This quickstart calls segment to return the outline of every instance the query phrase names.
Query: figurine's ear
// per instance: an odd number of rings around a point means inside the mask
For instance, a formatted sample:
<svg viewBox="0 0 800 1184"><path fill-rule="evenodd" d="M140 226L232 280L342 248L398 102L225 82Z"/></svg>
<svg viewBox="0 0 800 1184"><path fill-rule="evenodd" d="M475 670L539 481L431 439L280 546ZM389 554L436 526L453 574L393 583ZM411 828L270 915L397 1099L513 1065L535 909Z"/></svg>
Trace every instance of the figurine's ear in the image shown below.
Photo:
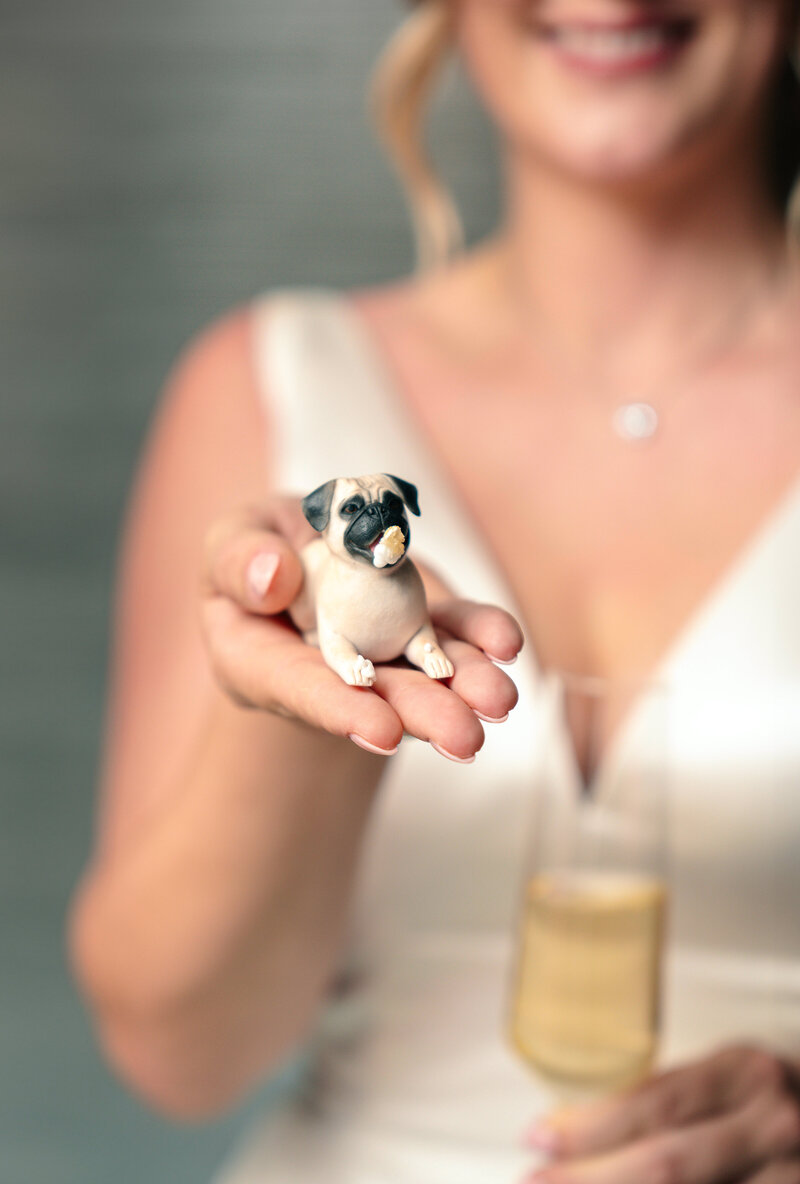
<svg viewBox="0 0 800 1184"><path fill-rule="evenodd" d="M390 474L386 474L397 486L405 503L415 516L420 516L420 511L418 503L418 492L416 486L397 477Z"/></svg>
<svg viewBox="0 0 800 1184"><path fill-rule="evenodd" d="M312 492L303 499L302 504L303 513L312 527L319 532L324 531L328 524L330 516L330 509L336 483L335 479L329 481Z"/></svg>

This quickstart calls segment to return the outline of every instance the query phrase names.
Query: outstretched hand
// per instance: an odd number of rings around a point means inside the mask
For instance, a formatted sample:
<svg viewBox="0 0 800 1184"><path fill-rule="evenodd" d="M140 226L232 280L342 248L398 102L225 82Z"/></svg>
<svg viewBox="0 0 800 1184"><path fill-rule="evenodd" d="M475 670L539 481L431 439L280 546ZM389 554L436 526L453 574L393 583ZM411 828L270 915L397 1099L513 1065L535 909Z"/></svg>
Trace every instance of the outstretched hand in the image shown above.
<svg viewBox="0 0 800 1184"><path fill-rule="evenodd" d="M425 741L452 760L471 762L485 740L481 722L502 722L518 701L514 682L494 664L513 662L522 645L522 633L513 618L501 609L454 598L439 579L421 567L431 618L455 673L445 684L401 662L378 666L372 689L349 687L326 665L319 651L305 643L284 614L302 587L303 573L297 551L315 535L302 514L299 499L277 498L260 507L247 509L215 523L206 539L202 595L202 618L207 648L217 681L238 704L294 718L352 740L369 751L392 756L404 732Z"/></svg>

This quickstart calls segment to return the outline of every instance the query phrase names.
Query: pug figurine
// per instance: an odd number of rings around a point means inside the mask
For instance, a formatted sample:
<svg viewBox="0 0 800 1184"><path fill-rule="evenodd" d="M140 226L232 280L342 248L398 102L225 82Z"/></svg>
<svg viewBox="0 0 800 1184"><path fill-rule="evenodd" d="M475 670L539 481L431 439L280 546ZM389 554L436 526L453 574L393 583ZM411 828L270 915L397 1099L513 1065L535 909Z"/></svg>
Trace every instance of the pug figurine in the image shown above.
<svg viewBox="0 0 800 1184"><path fill-rule="evenodd" d="M326 662L349 686L371 687L375 680L374 663L390 661L402 655L433 679L451 678L455 669L440 646L429 617L422 580L414 564L407 558L410 530L404 507L420 516L416 486L387 474L373 474L356 478L339 478L327 482L304 498L302 507L309 524L323 536L309 543L300 553L305 575L303 589L289 610L292 620L309 644L318 645Z"/></svg>

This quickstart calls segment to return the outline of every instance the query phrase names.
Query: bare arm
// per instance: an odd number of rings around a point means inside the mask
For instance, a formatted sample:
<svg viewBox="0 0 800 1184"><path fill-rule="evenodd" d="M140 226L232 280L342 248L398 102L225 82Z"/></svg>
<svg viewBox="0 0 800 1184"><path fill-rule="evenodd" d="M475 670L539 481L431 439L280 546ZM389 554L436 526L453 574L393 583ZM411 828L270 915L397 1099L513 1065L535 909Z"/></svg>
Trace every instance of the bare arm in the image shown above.
<svg viewBox="0 0 800 1184"><path fill-rule="evenodd" d="M96 851L73 905L69 940L76 971L94 1007L101 1036L118 1069L156 1104L175 1112L214 1111L266 1071L301 1036L322 993L337 947L355 852L382 763L344 741L269 714L237 708L217 686L209 669L200 626L197 592L207 525L232 505L263 499L269 488L264 427L250 371L247 314L241 311L210 331L182 358L168 386L134 489L119 564L115 653Z"/></svg>
<svg viewBox="0 0 800 1184"><path fill-rule="evenodd" d="M153 429L133 494L119 564L113 671L96 849L71 906L69 938L71 957L107 1053L121 1075L153 1105L176 1116L197 1117L224 1109L271 1069L303 1037L326 990L341 938L358 849L384 761L347 741L353 734L374 748L392 749L406 731L461 757L479 749L483 734L473 710L500 718L516 700L513 685L474 646L510 658L521 642L515 625L500 611L445 601L438 619L457 669L449 690L412 671L382 668L374 693L346 687L284 621L271 617L290 603L302 580L294 544L305 525L297 509L270 494L263 418L251 373L248 314L239 311L203 335L176 367ZM277 556L280 565L267 593L258 593L246 580L254 556Z"/></svg>

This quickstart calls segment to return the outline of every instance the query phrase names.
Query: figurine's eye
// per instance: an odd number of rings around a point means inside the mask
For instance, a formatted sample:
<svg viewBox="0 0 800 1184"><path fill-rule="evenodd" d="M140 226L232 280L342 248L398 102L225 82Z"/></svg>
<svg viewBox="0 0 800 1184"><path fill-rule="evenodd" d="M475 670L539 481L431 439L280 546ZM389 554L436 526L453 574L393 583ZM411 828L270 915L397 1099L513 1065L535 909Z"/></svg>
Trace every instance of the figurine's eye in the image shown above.
<svg viewBox="0 0 800 1184"><path fill-rule="evenodd" d="M364 504L362 500L358 499L352 499L344 504L340 509L340 513L344 516L350 517L356 514L362 509Z"/></svg>
<svg viewBox="0 0 800 1184"><path fill-rule="evenodd" d="M383 502L384 506L393 511L402 511L403 505L402 499L394 493L388 492L384 495Z"/></svg>

